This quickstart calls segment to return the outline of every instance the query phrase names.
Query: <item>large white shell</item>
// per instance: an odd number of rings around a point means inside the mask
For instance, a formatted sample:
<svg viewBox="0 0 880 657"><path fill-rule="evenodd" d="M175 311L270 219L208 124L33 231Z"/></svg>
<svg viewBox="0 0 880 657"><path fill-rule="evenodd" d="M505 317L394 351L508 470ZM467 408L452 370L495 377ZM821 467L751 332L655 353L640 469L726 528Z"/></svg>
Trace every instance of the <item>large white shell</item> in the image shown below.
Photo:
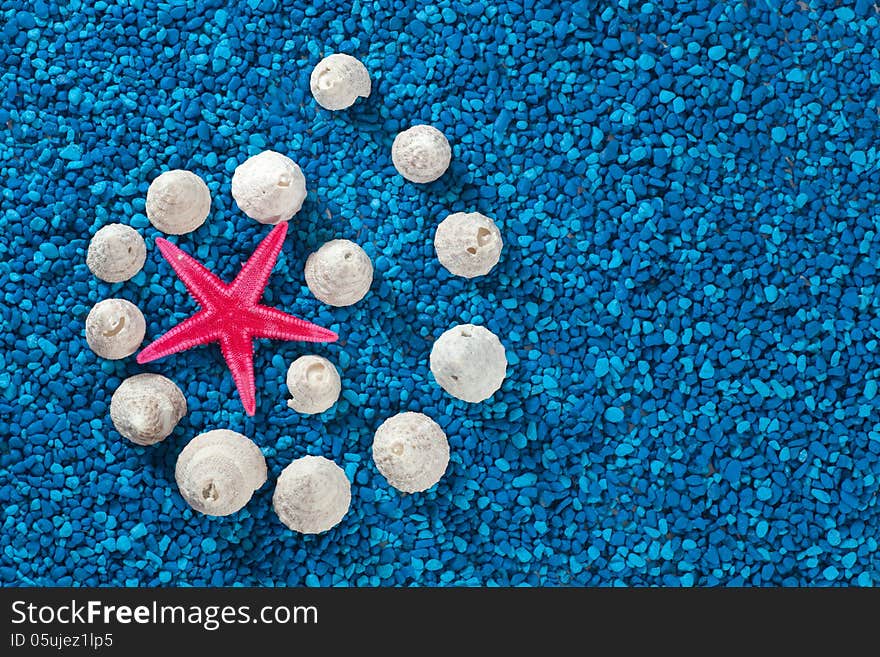
<svg viewBox="0 0 880 657"><path fill-rule="evenodd" d="M85 335L87 343L94 353L101 357L112 360L122 359L134 353L143 341L146 329L145 320L140 310L132 303L124 299L113 298L101 301L94 305L87 316L85 324Z"/></svg>
<svg viewBox="0 0 880 657"><path fill-rule="evenodd" d="M433 126L423 124L414 126L398 134L392 145L392 160L396 169L405 179L418 183L427 183L436 180L442 176L449 167L452 154L450 144L442 132Z"/></svg>
<svg viewBox="0 0 880 657"><path fill-rule="evenodd" d="M307 414L315 414L324 412L333 406L338 399L341 389L341 379L335 366L328 359L315 355L305 355L295 360L290 366L287 372L286 383L292 397L288 402L289 407L300 413Z"/></svg>
<svg viewBox="0 0 880 657"><path fill-rule="evenodd" d="M212 516L225 516L237 512L247 504L255 491L265 483L267 475L266 461L258 446L246 436L230 430L221 429L199 434L185 446L178 458L175 471L175 478L182 496L195 511Z"/></svg>
<svg viewBox="0 0 880 657"><path fill-rule="evenodd" d="M348 240L338 239L326 243L308 257L305 266L305 277L307 285L316 298L329 305L340 307L351 305L361 300L368 293L373 277L373 267L369 257L360 246Z"/></svg>
<svg viewBox="0 0 880 657"><path fill-rule="evenodd" d="M299 166L291 159L275 151L265 151L251 157L236 168L232 178L232 194L239 208L248 216L264 224L274 224L290 220L300 209L307 195L305 178Z"/></svg>
<svg viewBox="0 0 880 657"><path fill-rule="evenodd" d="M448 466L450 451L447 438L441 427L433 419L421 413L411 412L404 412L386 419L376 431L372 447L373 459L379 471L394 488L407 493L424 491L435 485L442 477Z"/></svg>
<svg viewBox="0 0 880 657"><path fill-rule="evenodd" d="M501 386L506 375L507 360L504 347L496 335L484 327L470 324L462 324L447 330L435 341L430 354L430 369L439 385L447 392L455 397L471 403L478 403L491 397Z"/></svg>
<svg viewBox="0 0 880 657"><path fill-rule="evenodd" d="M280 520L290 529L305 534L315 534L327 531L337 525L345 515L350 507L351 497L350 483L343 469L334 462L320 456L306 456L295 460L286 467L279 476L273 498L273 506Z"/></svg>
<svg viewBox="0 0 880 657"><path fill-rule="evenodd" d="M164 233L178 235L191 232L203 224L209 214L211 203L210 191L202 178L188 170L171 170L163 173L152 182L148 189L146 200L146 214L153 226Z"/></svg>
<svg viewBox="0 0 880 657"><path fill-rule="evenodd" d="M146 257L146 247L143 237L132 227L114 222L99 229L89 243L86 260L87 266L98 279L113 283L128 280L137 274L143 267Z"/></svg>
<svg viewBox="0 0 880 657"><path fill-rule="evenodd" d="M358 59L346 54L332 54L319 62L312 72L310 78L310 89L317 103L324 108L330 110L343 110L354 104L358 97L369 97L371 90L371 82L369 74L366 68Z"/></svg>
<svg viewBox="0 0 880 657"><path fill-rule="evenodd" d="M125 379L111 396L110 415L114 426L121 435L138 445L151 445L163 440L170 435L180 420L187 412L186 400L180 388L171 380L161 375L150 373L143 373Z"/></svg>
<svg viewBox="0 0 880 657"><path fill-rule="evenodd" d="M499 261L503 243L500 232L494 222L484 214L476 213L455 213L448 216L439 224L435 232L434 243L436 253L440 262L450 273L467 278L472 278L487 274Z"/></svg>

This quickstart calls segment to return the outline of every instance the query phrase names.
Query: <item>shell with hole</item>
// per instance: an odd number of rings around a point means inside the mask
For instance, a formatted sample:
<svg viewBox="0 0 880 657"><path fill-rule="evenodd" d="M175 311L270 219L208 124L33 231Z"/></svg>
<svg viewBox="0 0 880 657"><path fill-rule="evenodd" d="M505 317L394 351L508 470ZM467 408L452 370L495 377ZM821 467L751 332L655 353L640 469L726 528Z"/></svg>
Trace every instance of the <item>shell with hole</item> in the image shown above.
<svg viewBox="0 0 880 657"><path fill-rule="evenodd" d="M269 149L251 157L237 167L233 173L231 187L233 197L240 209L248 216L264 224L275 224L289 220L300 210L307 195L305 178L299 166L291 158Z"/></svg>
<svg viewBox="0 0 880 657"><path fill-rule="evenodd" d="M359 97L368 98L371 92L371 82L369 74L366 68L358 59L346 54L332 54L320 61L313 70L310 77L310 86L311 92L317 103L323 108L334 111L349 108Z"/></svg>
<svg viewBox="0 0 880 657"><path fill-rule="evenodd" d="M324 412L331 408L339 398L341 387L341 379L335 366L328 359L315 355L305 355L295 360L289 367L286 377L286 384L292 397L288 402L288 406L299 413L308 414L316 414Z"/></svg>
<svg viewBox="0 0 880 657"><path fill-rule="evenodd" d="M123 224L115 223L106 225L96 232L90 241L87 252L86 263L91 272L101 280L113 283L129 280L142 269L146 258L146 247L143 237L133 228Z"/></svg>
<svg viewBox="0 0 880 657"><path fill-rule="evenodd" d="M372 448L374 464L391 486L403 492L410 493L425 491L439 482L446 470L449 462L450 452L448 440L441 427L431 418L421 413L413 412L403 412L386 419L375 432Z"/></svg>
<svg viewBox="0 0 880 657"><path fill-rule="evenodd" d="M100 357L111 360L122 359L134 353L143 341L146 328L145 319L138 307L126 299L110 298L99 302L92 307L85 321L85 337L90 349Z"/></svg>
<svg viewBox="0 0 880 657"><path fill-rule="evenodd" d="M316 298L329 305L339 307L351 305L361 300L368 292L373 280L373 267L370 258L360 246L348 240L338 239L326 243L308 257L305 266L305 277L307 285Z"/></svg>
<svg viewBox="0 0 880 657"><path fill-rule="evenodd" d="M446 392L459 399L472 403L481 402L491 397L501 386L506 376L507 361L504 347L496 335L484 327L470 324L461 324L446 331L434 342L430 355L430 369L436 381Z"/></svg>
<svg viewBox="0 0 880 657"><path fill-rule="evenodd" d="M440 263L453 275L470 278L486 275L499 261L503 243L499 229L491 219L480 213L459 213L449 214L437 227L434 239L435 250Z"/></svg>
<svg viewBox="0 0 880 657"><path fill-rule="evenodd" d="M171 380L158 374L150 373L142 373L125 379L111 396L110 415L113 425L122 436L139 445L151 445L161 441L170 435L180 420L187 412L186 400L180 388Z"/></svg>

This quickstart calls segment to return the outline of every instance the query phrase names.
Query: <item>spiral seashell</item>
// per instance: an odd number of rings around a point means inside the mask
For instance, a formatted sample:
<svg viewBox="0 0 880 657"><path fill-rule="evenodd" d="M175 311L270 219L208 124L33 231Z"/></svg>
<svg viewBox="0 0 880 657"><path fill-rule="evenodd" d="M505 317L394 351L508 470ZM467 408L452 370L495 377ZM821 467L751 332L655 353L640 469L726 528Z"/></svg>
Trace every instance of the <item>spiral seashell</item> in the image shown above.
<svg viewBox="0 0 880 657"><path fill-rule="evenodd" d="M161 174L149 186L146 199L146 213L149 220L156 229L168 234L179 235L191 232L203 224L207 217L211 206L210 192L204 180L194 173L184 170L170 170Z"/></svg>
<svg viewBox="0 0 880 657"><path fill-rule="evenodd" d="M117 223L103 226L92 238L89 244L86 259L87 266L95 276L102 280L113 283L128 280L137 274L143 267L146 257L146 247L143 237L132 227Z"/></svg>
<svg viewBox="0 0 880 657"><path fill-rule="evenodd" d="M225 516L237 512L247 504L255 491L266 482L267 468L265 458L255 443L245 436L231 430L219 429L200 434L188 443L181 452L178 458L175 471L175 478L182 496L195 511L212 516Z"/></svg>
<svg viewBox="0 0 880 657"><path fill-rule="evenodd" d="M320 456L306 456L295 460L286 467L279 476L273 498L273 506L280 520L291 530L306 534L315 534L327 531L337 525L345 515L350 507L351 491L350 483L344 471L334 462Z"/></svg>
<svg viewBox="0 0 880 657"><path fill-rule="evenodd" d="M232 178L232 194L238 206L246 215L264 224L274 224L290 220L300 209L307 195L305 178L299 166L291 159L274 151L265 151L251 157L236 168Z"/></svg>
<svg viewBox="0 0 880 657"><path fill-rule="evenodd" d="M372 450L374 463L379 471L394 488L407 493L424 491L435 485L442 477L446 470L449 461L450 451L447 437L439 425L427 415L415 412L404 412L386 419L375 432Z"/></svg>
<svg viewBox="0 0 880 657"><path fill-rule="evenodd" d="M406 179L416 183L427 183L436 180L442 176L450 165L452 153L449 142L441 131L431 125L415 125L397 135L392 145L392 162L399 173Z"/></svg>
<svg viewBox="0 0 880 657"><path fill-rule="evenodd" d="M171 380L161 375L150 373L143 373L125 379L112 395L110 406L110 417L115 428L122 436L139 445L151 445L161 441L171 434L177 424L187 411L186 399L178 386Z"/></svg>
<svg viewBox="0 0 880 657"><path fill-rule="evenodd" d="M454 213L446 217L437 227L434 239L435 250L440 263L453 275L471 278L488 274L499 261L503 243L499 230L491 219L479 213Z"/></svg>
<svg viewBox="0 0 880 657"><path fill-rule="evenodd" d="M462 324L447 330L435 341L430 354L430 369L435 379L444 390L456 398L473 403L484 401L493 395L501 386L506 376L507 359L504 347L496 335L484 327L470 324Z"/></svg>
<svg viewBox="0 0 880 657"><path fill-rule="evenodd" d="M358 59L346 54L332 54L319 62L312 72L310 78L310 88L313 96L318 104L322 107L329 110L341 110L350 107L360 97L369 97L371 90L371 82L369 74L366 68Z"/></svg>
<svg viewBox="0 0 880 657"><path fill-rule="evenodd" d="M325 358L313 355L306 355L295 360L290 366L287 372L286 383L292 397L288 402L289 407L300 413L307 414L315 414L324 412L333 406L338 399L341 389L341 379L335 366Z"/></svg>
<svg viewBox="0 0 880 657"><path fill-rule="evenodd" d="M339 307L351 305L361 300L368 292L373 280L373 267L369 257L360 246L348 240L338 239L326 243L308 257L305 266L305 277L307 285L316 298L329 305Z"/></svg>
<svg viewBox="0 0 880 657"><path fill-rule="evenodd" d="M134 353L143 341L146 329L145 320L139 308L125 299L114 298L101 301L93 306L85 320L85 335L87 343L94 353L101 357L112 360L122 359Z"/></svg>

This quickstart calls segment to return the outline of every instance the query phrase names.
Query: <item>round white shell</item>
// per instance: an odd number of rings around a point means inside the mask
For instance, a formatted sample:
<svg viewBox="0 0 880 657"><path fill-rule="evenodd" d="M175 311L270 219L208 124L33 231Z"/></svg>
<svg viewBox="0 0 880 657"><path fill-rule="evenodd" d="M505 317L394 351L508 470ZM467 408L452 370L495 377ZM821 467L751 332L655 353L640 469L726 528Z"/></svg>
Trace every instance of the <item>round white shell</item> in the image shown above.
<svg viewBox="0 0 880 657"><path fill-rule="evenodd" d="M274 224L290 220L300 209L307 195L305 178L299 166L291 159L275 151L264 151L249 158L235 169L231 184L232 194L238 206L246 215L264 224Z"/></svg>
<svg viewBox="0 0 880 657"><path fill-rule="evenodd" d="M480 213L454 213L446 217L437 227L434 239L435 251L440 262L451 274L468 278L486 275L499 261L503 243L499 229L491 219Z"/></svg>
<svg viewBox="0 0 880 657"><path fill-rule="evenodd" d="M150 373L143 373L125 379L112 395L110 406L110 415L114 426L121 435L139 445L151 445L163 440L170 435L180 420L187 412L186 400L180 388L171 380L161 375Z"/></svg>
<svg viewBox="0 0 880 657"><path fill-rule="evenodd" d="M175 478L182 496L195 511L212 516L225 516L237 512L247 504L254 492L265 483L267 475L266 461L258 446L246 436L230 430L221 429L199 434L185 446L178 458L175 471Z"/></svg>
<svg viewBox="0 0 880 657"><path fill-rule="evenodd" d="M504 348L496 335L484 327L470 324L462 324L447 330L435 341L430 354L430 369L439 385L447 392L456 398L473 403L484 401L493 395L501 386L506 375L507 360Z"/></svg>
<svg viewBox="0 0 880 657"><path fill-rule="evenodd" d="M146 247L143 237L132 227L114 222L99 229L89 243L86 259L87 266L95 276L102 280L113 283L129 280L142 269L146 258Z"/></svg>
<svg viewBox="0 0 880 657"><path fill-rule="evenodd" d="M350 507L351 497L350 483L343 469L334 462L319 456L306 456L295 460L286 467L279 476L273 498L273 506L280 520L290 529L305 534L315 534L327 531L337 525L345 515Z"/></svg>
<svg viewBox="0 0 880 657"><path fill-rule="evenodd" d="M211 206L210 192L204 180L197 175L187 170L170 170L161 174L149 186L146 199L146 213L149 220L156 229L168 234L179 235L191 232L203 224L207 217Z"/></svg>
<svg viewBox="0 0 880 657"><path fill-rule="evenodd" d="M372 447L373 459L377 468L392 487L407 493L425 491L433 486L441 479L447 468L450 452L447 437L441 428L433 419L421 413L411 412L404 412L386 419L376 431Z"/></svg>
<svg viewBox="0 0 880 657"><path fill-rule="evenodd" d="M122 359L134 353L143 341L146 327L144 317L136 305L124 299L114 298L101 301L94 305L87 316L85 324L85 335L87 343L94 353L101 357L112 360Z"/></svg>
<svg viewBox="0 0 880 657"><path fill-rule="evenodd" d="M427 183L436 180L442 176L449 167L451 160L451 148L449 142L441 131L429 125L415 125L397 135L392 145L392 160L396 169L405 179L418 183Z"/></svg>
<svg viewBox="0 0 880 657"><path fill-rule="evenodd" d="M324 108L330 110L341 110L350 107L360 97L369 97L371 90L371 81L367 69L358 59L346 54L332 54L319 62L312 72L310 78L310 89L317 103Z"/></svg>
<svg viewBox="0 0 880 657"><path fill-rule="evenodd" d="M369 257L360 246L348 240L338 239L326 243L308 257L305 266L305 277L307 285L316 298L329 305L340 307L351 305L361 300L367 293L372 283L373 267Z"/></svg>
<svg viewBox="0 0 880 657"><path fill-rule="evenodd" d="M315 355L305 355L295 360L290 366L287 372L286 383L292 397L288 402L289 407L300 413L307 414L315 414L324 412L333 406L339 398L341 387L341 379L335 366L328 359Z"/></svg>

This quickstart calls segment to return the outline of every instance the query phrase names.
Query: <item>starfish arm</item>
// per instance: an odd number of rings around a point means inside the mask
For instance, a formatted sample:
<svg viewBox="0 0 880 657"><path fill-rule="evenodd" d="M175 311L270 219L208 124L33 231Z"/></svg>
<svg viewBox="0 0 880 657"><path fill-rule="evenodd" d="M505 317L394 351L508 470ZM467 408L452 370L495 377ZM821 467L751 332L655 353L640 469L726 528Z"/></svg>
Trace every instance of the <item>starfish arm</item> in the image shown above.
<svg viewBox="0 0 880 657"><path fill-rule="evenodd" d="M252 333L254 337L312 342L335 342L339 336L334 332L274 308L261 305L257 305L252 312L254 319Z"/></svg>
<svg viewBox="0 0 880 657"><path fill-rule="evenodd" d="M243 301L247 305L255 304L261 299L269 277L278 257L287 232L288 222L281 222L273 228L267 236L262 240L230 286L232 294Z"/></svg>
<svg viewBox="0 0 880 657"><path fill-rule="evenodd" d="M157 238L156 243L160 251L175 271L190 293L204 309L216 305L217 301L228 294L228 286L194 258L163 238Z"/></svg>
<svg viewBox="0 0 880 657"><path fill-rule="evenodd" d="M221 338L220 342L223 356L232 375L242 403L247 415L251 416L255 415L255 381L253 367L253 345L250 337L245 333L228 333Z"/></svg>
<svg viewBox="0 0 880 657"><path fill-rule="evenodd" d="M171 329L142 350L137 356L137 363L142 364L200 345L218 340L219 333L215 326L213 326L209 316L205 311L200 311Z"/></svg>

